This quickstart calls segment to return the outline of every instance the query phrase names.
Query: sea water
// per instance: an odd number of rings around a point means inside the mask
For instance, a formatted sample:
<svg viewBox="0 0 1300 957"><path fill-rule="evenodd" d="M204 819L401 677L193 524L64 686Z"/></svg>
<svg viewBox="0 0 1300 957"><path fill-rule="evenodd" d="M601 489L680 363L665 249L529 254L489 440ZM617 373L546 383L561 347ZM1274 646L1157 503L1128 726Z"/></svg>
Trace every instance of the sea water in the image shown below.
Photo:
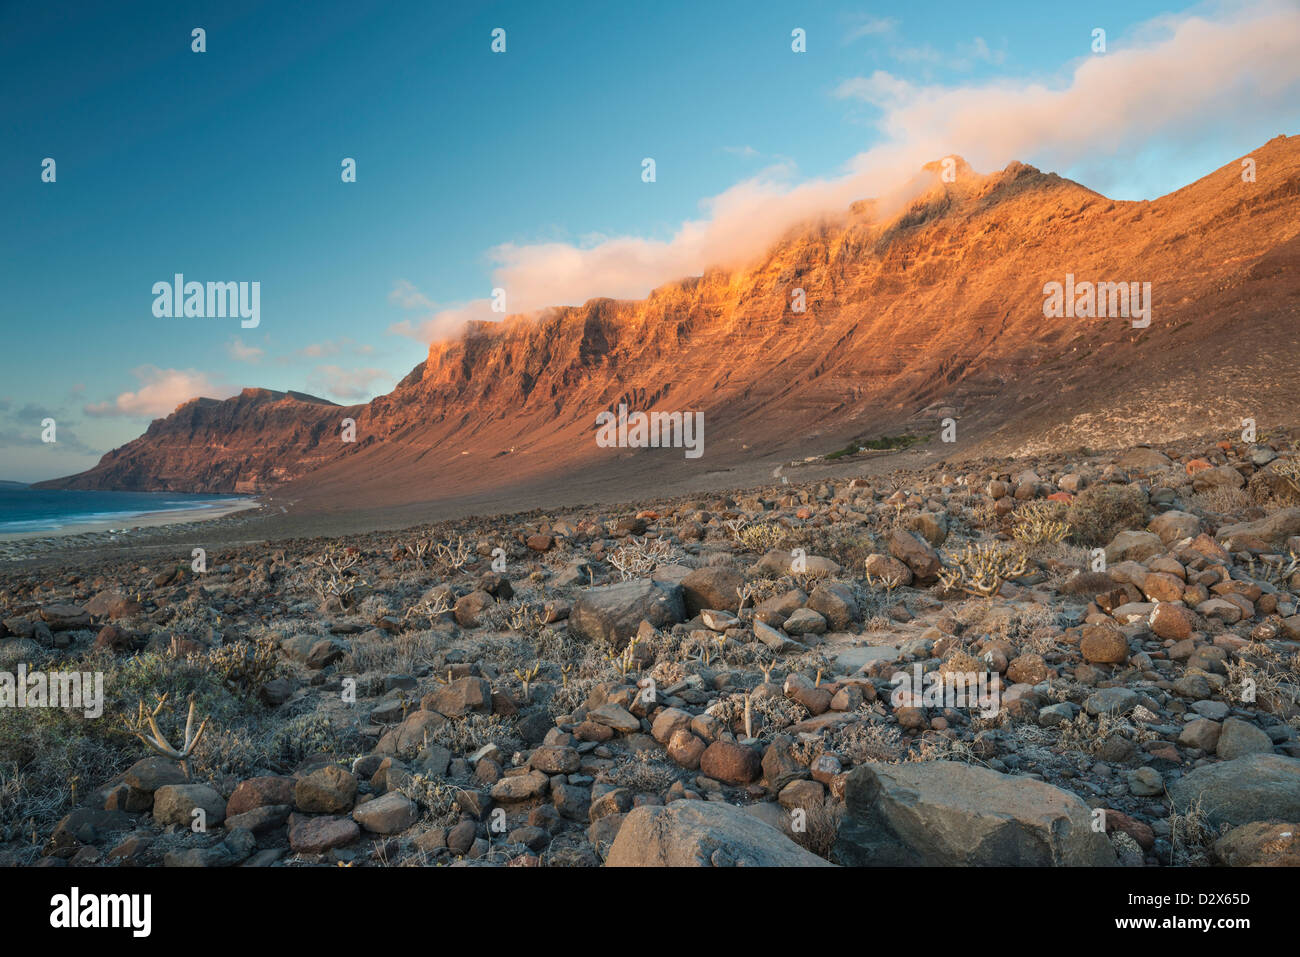
<svg viewBox="0 0 1300 957"><path fill-rule="evenodd" d="M127 492L39 489L23 487L0 487L0 534L52 531L68 526L96 522L111 522L115 528L129 526L132 518L145 514L175 510L211 508L242 500L247 500L247 496L231 494L189 494L166 492Z"/></svg>

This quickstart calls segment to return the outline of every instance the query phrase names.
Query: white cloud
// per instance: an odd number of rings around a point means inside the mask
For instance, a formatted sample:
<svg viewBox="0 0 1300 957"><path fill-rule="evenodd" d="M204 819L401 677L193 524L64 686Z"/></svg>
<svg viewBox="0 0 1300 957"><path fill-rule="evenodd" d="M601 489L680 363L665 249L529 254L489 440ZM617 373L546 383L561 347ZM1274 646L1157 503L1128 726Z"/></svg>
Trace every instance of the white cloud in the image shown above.
<svg viewBox="0 0 1300 957"><path fill-rule="evenodd" d="M993 50L982 36L976 36L970 42L958 44L952 53L941 51L928 44L892 46L888 51L889 55L900 63L925 67L939 67L958 72L970 71L980 64L1002 64L1006 58L1005 49Z"/></svg>
<svg viewBox="0 0 1300 957"><path fill-rule="evenodd" d="M85 406L85 413L92 416L132 416L156 418L168 415L180 405L196 397L223 399L238 394L240 388L216 383L209 378L207 374L192 370L162 369L146 364L131 371L142 384L138 390L123 392L113 400Z"/></svg>
<svg viewBox="0 0 1300 957"><path fill-rule="evenodd" d="M992 50L982 36L976 36L967 49L968 56L975 60L996 64L1002 64L1005 60L1005 50Z"/></svg>
<svg viewBox="0 0 1300 957"><path fill-rule="evenodd" d="M389 294L389 301L405 309L436 309L436 304L428 298L412 283L405 279L398 279Z"/></svg>
<svg viewBox="0 0 1300 957"><path fill-rule="evenodd" d="M227 355L236 360L244 362L257 363L264 357L264 350L258 347L248 345L239 339L232 339L226 346Z"/></svg>
<svg viewBox="0 0 1300 957"><path fill-rule="evenodd" d="M295 351L294 355L299 358L321 358L336 355L343 352L368 355L374 352L374 346L358 344L346 336L337 340L319 342L310 344Z"/></svg>
<svg viewBox="0 0 1300 957"><path fill-rule="evenodd" d="M876 18L868 17L850 28L845 38L846 43L868 36L878 36L892 33L897 25L897 21L891 18Z"/></svg>
<svg viewBox="0 0 1300 957"><path fill-rule="evenodd" d="M350 369L335 365L324 365L316 368L310 379L310 391L332 398L357 403L367 401L386 389L376 389L371 384L377 382L392 382L390 375L386 370L375 368Z"/></svg>
<svg viewBox="0 0 1300 957"><path fill-rule="evenodd" d="M945 155L960 154L976 169L993 170L1019 159L1053 170L1103 158L1128 158L1146 145L1199 144L1237 124L1293 116L1300 91L1300 65L1295 38L1300 35L1300 6L1286 0L1256 0L1217 16L1166 16L1150 22L1128 43L1113 38L1109 54L1081 59L1065 82L1054 86L1034 81L1005 79L954 86L913 84L882 71L840 84L838 95L863 99L882 110L877 125L885 141L850 160L841 176L795 183L788 164L770 168L703 202L703 216L682 223L670 240L617 236L590 243L505 243L490 250L494 286L506 288L510 313L529 313L554 305L577 305L592 297L636 298L667 281L701 273L706 267L744 265L802 221L843 211L852 201L867 197L902 199L919 186L915 176L922 165ZM389 330L431 341L457 334L469 318L497 318L482 299L395 324ZM428 308L432 301L407 289L400 301ZM982 40L974 50L994 57Z"/></svg>
<svg viewBox="0 0 1300 957"><path fill-rule="evenodd" d="M882 70L876 70L870 76L852 78L844 81L836 88L834 95L840 98L852 98L883 107L902 101L914 93L915 87L909 82Z"/></svg>

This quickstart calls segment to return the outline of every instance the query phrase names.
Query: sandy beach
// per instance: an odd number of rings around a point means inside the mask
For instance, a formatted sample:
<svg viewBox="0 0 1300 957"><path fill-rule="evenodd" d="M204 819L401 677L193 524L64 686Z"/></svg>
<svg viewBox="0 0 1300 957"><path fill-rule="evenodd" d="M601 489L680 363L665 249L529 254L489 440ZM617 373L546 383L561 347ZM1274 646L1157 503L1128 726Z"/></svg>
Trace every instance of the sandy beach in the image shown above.
<svg viewBox="0 0 1300 957"><path fill-rule="evenodd" d="M46 529L0 534L0 542L15 542L28 540L58 538L88 534L96 534L115 531L125 532L220 519L239 512L260 507L261 503L255 498L248 498L200 508L167 510L143 513L139 515L66 525L56 529Z"/></svg>

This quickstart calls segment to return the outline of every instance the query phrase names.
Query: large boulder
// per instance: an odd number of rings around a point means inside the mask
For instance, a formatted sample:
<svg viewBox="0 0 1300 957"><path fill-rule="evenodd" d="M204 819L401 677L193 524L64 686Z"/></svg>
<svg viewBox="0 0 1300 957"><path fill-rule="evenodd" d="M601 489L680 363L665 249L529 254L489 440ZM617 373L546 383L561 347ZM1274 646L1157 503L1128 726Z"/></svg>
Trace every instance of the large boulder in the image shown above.
<svg viewBox="0 0 1300 957"><path fill-rule="evenodd" d="M1224 760L1230 760L1256 753L1272 753L1273 745L1269 735L1252 723L1230 716L1223 722L1217 744L1216 756Z"/></svg>
<svg viewBox="0 0 1300 957"><path fill-rule="evenodd" d="M642 619L657 628L683 621L685 617L683 591L680 586L644 579L639 579L586 589L576 601L569 615L569 629L578 636L621 645L635 635Z"/></svg>
<svg viewBox="0 0 1300 957"><path fill-rule="evenodd" d="M1126 530L1118 533L1105 548L1106 562L1111 565L1128 560L1139 562L1165 551L1165 545L1160 536L1151 532Z"/></svg>
<svg viewBox="0 0 1300 957"><path fill-rule="evenodd" d="M1080 650L1085 661L1093 663L1122 663L1128 660L1129 650L1127 638L1119 628L1108 624L1093 624L1084 626L1081 633Z"/></svg>
<svg viewBox="0 0 1300 957"><path fill-rule="evenodd" d="M862 614L852 588L844 583L821 584L814 590L808 599L807 608L820 614L833 631L846 631L856 622L861 620Z"/></svg>
<svg viewBox="0 0 1300 957"><path fill-rule="evenodd" d="M922 512L912 516L908 521L908 527L920 535L932 546L937 547L943 544L949 533L948 516L942 512Z"/></svg>
<svg viewBox="0 0 1300 957"><path fill-rule="evenodd" d="M52 604L40 608L40 618L47 623L51 631L71 630L88 627L91 622L91 617L84 607L71 604Z"/></svg>
<svg viewBox="0 0 1300 957"><path fill-rule="evenodd" d="M137 614L141 609L141 605L122 593L117 591L110 590L97 593L84 607L89 614L97 618L107 617L114 620Z"/></svg>
<svg viewBox="0 0 1300 957"><path fill-rule="evenodd" d="M418 817L418 812L413 802L403 795L393 791L360 805L353 810L352 817L365 831L380 834L395 834L405 830L414 824Z"/></svg>
<svg viewBox="0 0 1300 957"><path fill-rule="evenodd" d="M477 627L484 612L495 604L496 600L490 593L482 589L478 589L459 598L454 605L453 613L458 624L465 628Z"/></svg>
<svg viewBox="0 0 1300 957"><path fill-rule="evenodd" d="M226 801L211 787L201 784L169 784L158 787L154 794L153 815L156 824L160 827L176 824L189 829L196 819L194 811L202 809L204 827L212 827L223 822L226 814Z"/></svg>
<svg viewBox="0 0 1300 957"><path fill-rule="evenodd" d="M492 710L492 691L489 682L481 677L465 676L443 685L422 700L424 710L433 711L448 717L462 717L472 712L490 714Z"/></svg>
<svg viewBox="0 0 1300 957"><path fill-rule="evenodd" d="M1193 514L1176 510L1172 510L1156 515L1147 526L1148 531L1159 536L1163 543L1167 546L1183 539L1195 537L1200 532L1200 520Z"/></svg>
<svg viewBox="0 0 1300 957"><path fill-rule="evenodd" d="M176 761L160 756L151 756L139 760L128 769L124 776L125 783L134 789L152 794L165 785L182 785L190 782Z"/></svg>
<svg viewBox="0 0 1300 957"><path fill-rule="evenodd" d="M1300 760L1275 754L1255 753L1227 761L1204 765L1191 771L1170 786L1169 792L1176 810L1184 814L1199 799L1201 809L1214 827L1226 824L1238 826L1255 821L1280 819L1289 821L1300 819Z"/></svg>
<svg viewBox="0 0 1300 957"><path fill-rule="evenodd" d="M924 583L936 580L941 566L939 555L924 539L912 532L899 528L894 528L889 541L889 551L891 556L905 564L911 571L918 582Z"/></svg>
<svg viewBox="0 0 1300 957"><path fill-rule="evenodd" d="M1172 461L1169 457L1158 451L1147 447L1137 447L1127 451L1120 456L1116 464L1125 469L1132 469L1144 471L1151 471L1160 469L1171 465Z"/></svg>
<svg viewBox="0 0 1300 957"><path fill-rule="evenodd" d="M295 806L300 812L334 814L352 809L357 794L358 782L352 773L336 765L327 765L311 772L297 781L294 793Z"/></svg>
<svg viewBox="0 0 1300 957"><path fill-rule="evenodd" d="M802 572L812 578L837 577L843 572L843 567L831 559L815 555L804 555L799 569L795 568L796 554L791 550L778 548L767 551L749 570L750 575L761 577L778 577Z"/></svg>
<svg viewBox="0 0 1300 957"><path fill-rule="evenodd" d="M1226 544L1229 550L1237 550L1239 543L1247 543L1251 540L1257 540L1269 543L1275 543L1300 533L1300 507L1288 507L1280 510L1264 518L1255 521L1223 526L1218 530L1218 539Z"/></svg>
<svg viewBox="0 0 1300 957"><path fill-rule="evenodd" d="M359 838L361 831L358 823L346 817L332 816L303 817L294 815L290 820L288 834L290 849L296 853L305 854L317 854L351 843Z"/></svg>
<svg viewBox="0 0 1300 957"><path fill-rule="evenodd" d="M233 791L228 802L227 814L233 816L245 813L259 807L289 805L294 804L295 779L285 776L260 776L243 780Z"/></svg>
<svg viewBox="0 0 1300 957"><path fill-rule="evenodd" d="M128 829L133 826L135 819L123 811L82 807L73 810L56 825L50 837L51 845L56 848L68 848L79 844L86 845L98 844L111 833Z"/></svg>
<svg viewBox="0 0 1300 957"><path fill-rule="evenodd" d="M742 809L722 802L678 801L665 806L639 806L627 814L610 849L606 862L608 866L734 866L738 865L775 867L830 866L824 859L801 847L779 830Z"/></svg>
<svg viewBox="0 0 1300 957"><path fill-rule="evenodd" d="M1256 866L1300 866L1300 824L1275 821L1260 821L1233 828L1215 842L1213 851L1220 861L1229 867Z"/></svg>
<svg viewBox="0 0 1300 957"><path fill-rule="evenodd" d="M1219 488L1237 489L1245 486L1245 479L1239 471L1230 465L1225 465L1198 471L1193 475L1193 491L1198 492Z"/></svg>
<svg viewBox="0 0 1300 957"><path fill-rule="evenodd" d="M549 777L539 770L530 770L523 774L510 775L503 777L492 786L490 793L493 800L499 803L516 803L542 797L546 794L549 784Z"/></svg>
<svg viewBox="0 0 1300 957"><path fill-rule="evenodd" d="M1077 796L1029 777L1014 777L956 762L927 762L911 764L866 763L848 774L845 790L846 814L831 858L841 864L860 866L938 865L1107 866L1117 862L1107 837L1091 828L1091 811Z"/></svg>
<svg viewBox="0 0 1300 957"><path fill-rule="evenodd" d="M700 771L707 776L731 785L742 785L754 782L762 775L761 759L757 751L744 745L720 739L711 743L701 756Z"/></svg>
<svg viewBox="0 0 1300 957"><path fill-rule="evenodd" d="M439 726L446 723L447 719L439 712L424 710L419 710L408 715L401 725L386 732L381 739L376 749L381 754L401 754L424 746L427 739Z"/></svg>
<svg viewBox="0 0 1300 957"><path fill-rule="evenodd" d="M736 612L739 607L739 590L744 582L744 575L740 570L726 566L709 566L692 571L680 581L687 613L694 615L705 609L714 609Z"/></svg>

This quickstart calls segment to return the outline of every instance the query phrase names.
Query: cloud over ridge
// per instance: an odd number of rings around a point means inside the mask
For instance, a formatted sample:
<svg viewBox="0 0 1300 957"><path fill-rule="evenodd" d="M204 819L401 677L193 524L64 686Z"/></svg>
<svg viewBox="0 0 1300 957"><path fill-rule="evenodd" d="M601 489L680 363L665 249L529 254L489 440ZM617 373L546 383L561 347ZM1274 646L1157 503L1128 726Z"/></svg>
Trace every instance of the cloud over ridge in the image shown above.
<svg viewBox="0 0 1300 957"><path fill-rule="evenodd" d="M841 82L834 95L879 109L876 125L884 140L849 160L841 176L793 182L790 166L776 165L702 202L702 217L683 222L669 240L617 235L586 245L561 242L504 243L489 250L494 285L506 290L509 313L528 313L559 305L578 305L593 297L640 298L662 283L700 273L706 268L744 266L800 222L841 212L857 199L897 195L927 161L959 153L976 169L990 171L1020 159L1050 169L1129 155L1160 138L1167 144L1195 143L1211 121L1217 130L1290 114L1300 93L1300 7L1289 0L1252 0L1204 8L1202 13L1157 17L1102 54L1079 58L1062 84L1004 79L954 86L913 84L882 71ZM468 321L499 319L486 298L432 311L420 320L395 323L389 331L431 342L456 336ZM403 279L390 298L407 309L434 305Z"/></svg>

